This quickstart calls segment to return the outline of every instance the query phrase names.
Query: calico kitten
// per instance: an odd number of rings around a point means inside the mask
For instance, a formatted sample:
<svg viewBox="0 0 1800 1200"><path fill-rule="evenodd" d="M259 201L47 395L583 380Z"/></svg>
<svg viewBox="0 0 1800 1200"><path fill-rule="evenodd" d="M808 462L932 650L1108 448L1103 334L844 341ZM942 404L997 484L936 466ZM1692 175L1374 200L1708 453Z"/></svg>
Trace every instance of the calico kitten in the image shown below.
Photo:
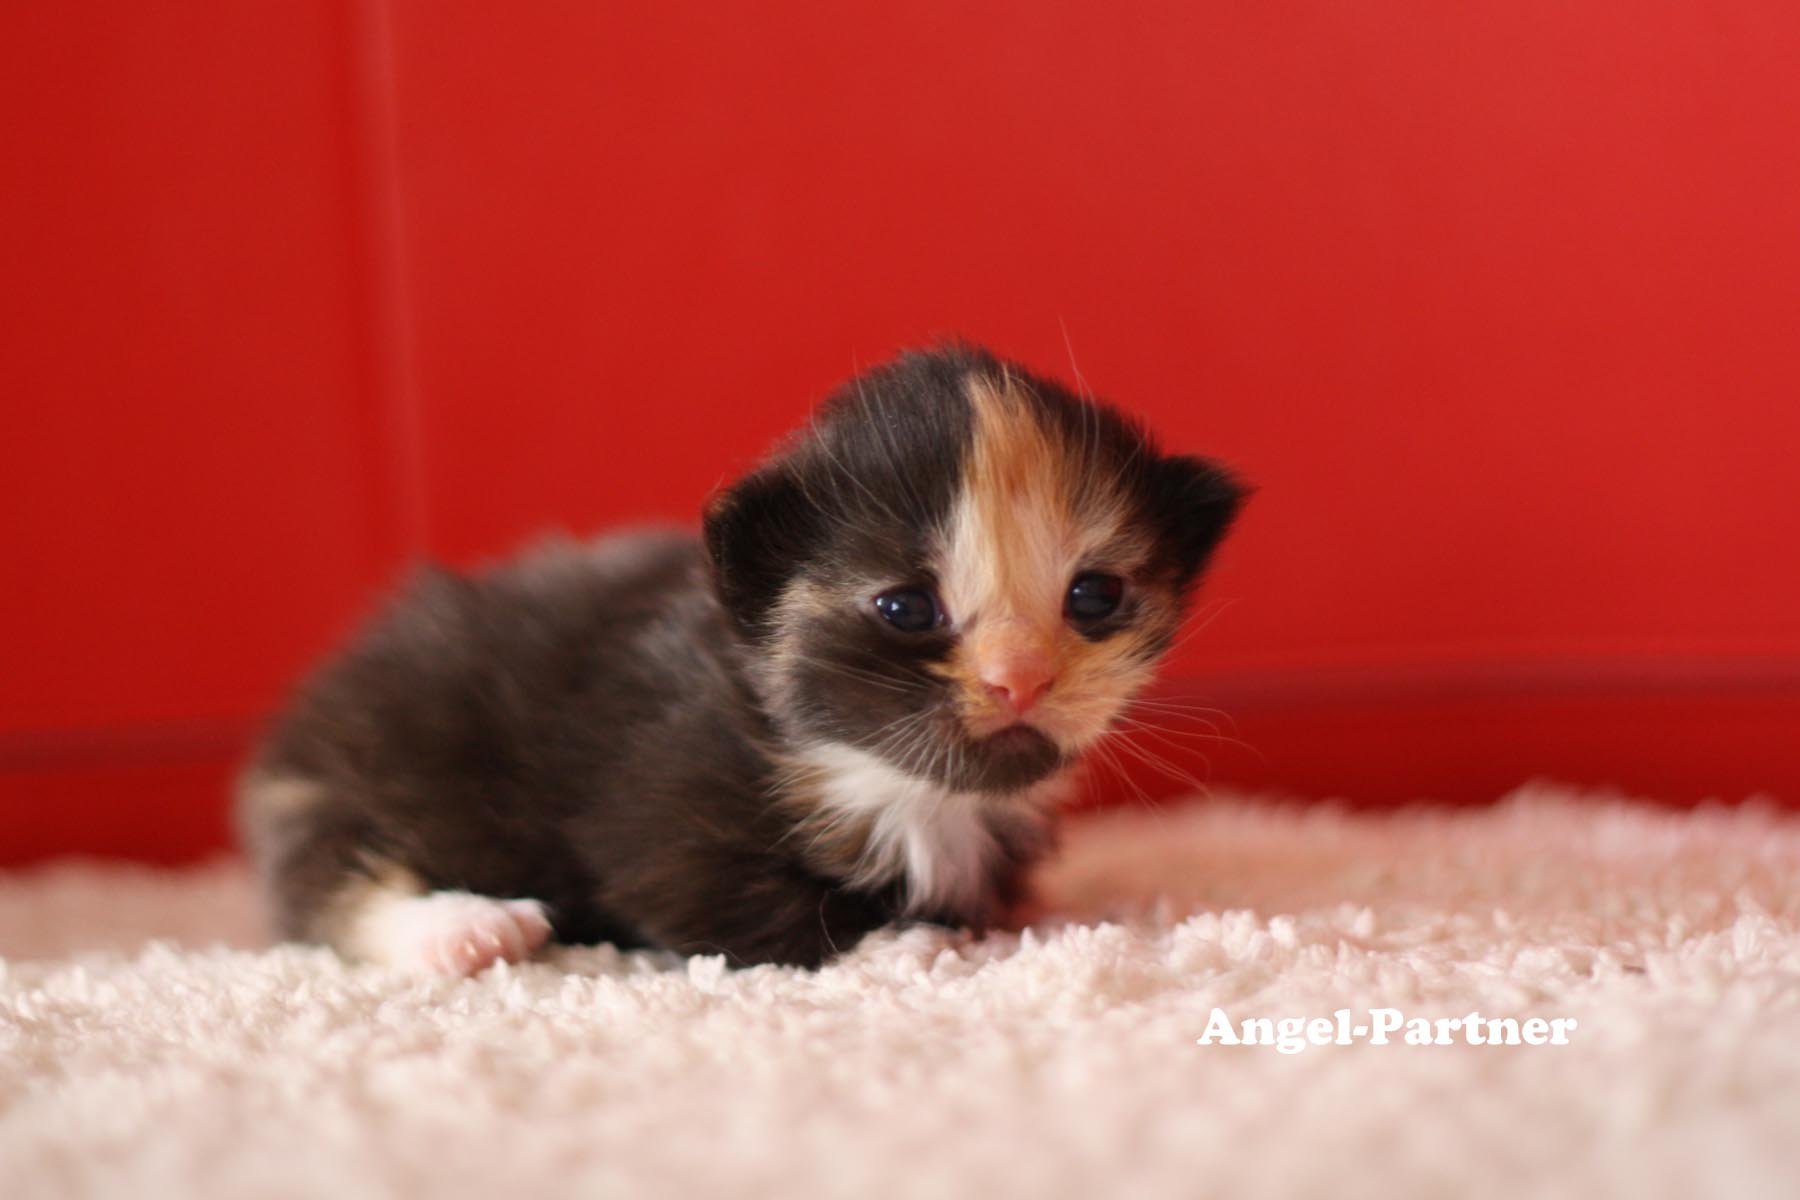
<svg viewBox="0 0 1800 1200"><path fill-rule="evenodd" d="M908 918L980 927L1016 897L1021 870L1044 852L1073 767L1147 681L1175 632L1188 590L1240 505L1240 487L1215 464L1160 454L1134 422L979 349L955 347L907 355L858 377L824 403L812 424L709 506L702 537L644 533L545 548L474 577L428 569L367 632L303 688L240 782L240 817L282 935L325 943L353 958L461 974L528 956L548 938L724 954L731 963L818 964L882 924Z"/></svg>

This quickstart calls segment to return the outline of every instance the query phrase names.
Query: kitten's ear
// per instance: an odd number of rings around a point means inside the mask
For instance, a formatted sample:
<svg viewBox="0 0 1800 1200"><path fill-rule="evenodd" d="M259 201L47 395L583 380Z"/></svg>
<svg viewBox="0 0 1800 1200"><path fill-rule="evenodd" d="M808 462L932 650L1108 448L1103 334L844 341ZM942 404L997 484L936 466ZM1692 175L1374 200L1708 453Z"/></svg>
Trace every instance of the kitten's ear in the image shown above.
<svg viewBox="0 0 1800 1200"><path fill-rule="evenodd" d="M779 461L765 465L714 498L704 515L703 536L712 565L716 590L726 610L747 634L760 633L784 586L803 565L814 545L820 518L788 464Z"/></svg>
<svg viewBox="0 0 1800 1200"><path fill-rule="evenodd" d="M1175 560L1177 585L1186 587L1204 567L1249 495L1248 489L1225 468L1208 460L1183 455L1160 459L1153 470L1151 482L1152 505L1160 523L1164 542Z"/></svg>

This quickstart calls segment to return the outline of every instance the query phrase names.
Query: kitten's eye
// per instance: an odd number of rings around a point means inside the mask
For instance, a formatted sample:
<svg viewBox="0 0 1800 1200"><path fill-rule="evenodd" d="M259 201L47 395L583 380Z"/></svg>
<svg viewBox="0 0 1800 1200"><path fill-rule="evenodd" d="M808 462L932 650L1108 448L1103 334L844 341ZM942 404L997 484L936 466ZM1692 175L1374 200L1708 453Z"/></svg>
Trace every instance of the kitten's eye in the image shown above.
<svg viewBox="0 0 1800 1200"><path fill-rule="evenodd" d="M875 596L874 604L878 612L889 624L905 633L917 633L929 630L939 623L941 616L937 602L930 592L917 588L897 588Z"/></svg>
<svg viewBox="0 0 1800 1200"><path fill-rule="evenodd" d="M1067 613L1071 618L1081 621L1095 621L1111 615L1118 609L1123 597L1124 583L1119 577L1100 573L1085 573L1076 577L1070 587L1066 604Z"/></svg>

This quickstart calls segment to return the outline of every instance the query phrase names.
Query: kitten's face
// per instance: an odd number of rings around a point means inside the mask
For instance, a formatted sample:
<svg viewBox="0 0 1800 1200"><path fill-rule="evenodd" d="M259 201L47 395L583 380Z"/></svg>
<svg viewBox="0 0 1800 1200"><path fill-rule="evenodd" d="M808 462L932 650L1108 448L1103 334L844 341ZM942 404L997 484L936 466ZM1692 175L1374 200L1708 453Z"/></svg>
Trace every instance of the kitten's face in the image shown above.
<svg viewBox="0 0 1800 1200"><path fill-rule="evenodd" d="M1096 742L1150 677L1180 621L1183 595L1235 512L1241 492L1224 472L1199 460L1161 457L1135 427L1109 410L976 351L956 350L909 356L860 378L826 404L811 431L715 503L706 526L722 598L753 644L758 686L784 735L799 746L848 745L913 776L960 790L1021 790L1071 763Z"/></svg>

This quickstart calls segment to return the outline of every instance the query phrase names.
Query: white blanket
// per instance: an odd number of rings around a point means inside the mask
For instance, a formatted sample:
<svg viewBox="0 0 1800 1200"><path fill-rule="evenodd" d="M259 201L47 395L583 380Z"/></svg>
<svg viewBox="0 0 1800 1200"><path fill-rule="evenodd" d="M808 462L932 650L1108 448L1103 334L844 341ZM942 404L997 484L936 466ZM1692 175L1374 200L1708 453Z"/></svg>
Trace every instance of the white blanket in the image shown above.
<svg viewBox="0 0 1800 1200"><path fill-rule="evenodd" d="M247 882L231 863L184 873L70 864L0 878L0 1197L32 1197L691 1196L1001 1197L1800 1196L1800 817L1752 808L1670 812L1540 786L1487 810L1369 815L1223 799L1082 821L1041 883L1051 916L1026 933L976 941L938 930L879 935L817 974L586 948L454 983L344 966L320 950L261 947ZM1200 1035L1255 1018L1325 1018L1365 1025L1372 1010L1404 1018L1573 1019L1567 1045L1406 1044L1398 1029L1386 1045L1198 1045Z"/></svg>

